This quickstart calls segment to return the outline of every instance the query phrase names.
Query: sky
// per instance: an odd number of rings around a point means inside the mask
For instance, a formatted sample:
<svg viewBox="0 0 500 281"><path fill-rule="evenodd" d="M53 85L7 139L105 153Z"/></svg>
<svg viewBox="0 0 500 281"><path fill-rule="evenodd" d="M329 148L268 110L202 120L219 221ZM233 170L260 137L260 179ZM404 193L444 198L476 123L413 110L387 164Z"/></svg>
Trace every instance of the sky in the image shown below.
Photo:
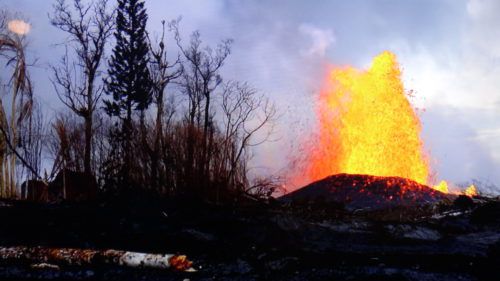
<svg viewBox="0 0 500 281"><path fill-rule="evenodd" d="M159 34L162 19L169 21L182 16L180 28L185 39L193 30L199 30L205 43L213 46L225 38L233 38L232 52L223 70L224 79L247 81L277 104L280 116L272 141L256 149L252 166L255 173L281 173L287 170L290 158L302 138L311 134L314 117L314 98L320 88L326 65L350 65L360 68L368 67L372 58L386 49L396 53L402 69L405 88L414 92L412 103L418 110L423 126L422 137L437 178L462 183L475 179L500 186L500 82L500 0L392 0L312 1L240 1L234 0L194 1L146 0L149 15L148 30L153 34ZM48 78L49 65L57 63L64 51L65 34L50 25L48 15L52 9L52 1L18 0L0 0L0 7L22 13L31 23L29 55L36 63L32 71L36 94L44 107L52 112L62 109ZM500 193L499 189L483 187L483 192Z"/></svg>

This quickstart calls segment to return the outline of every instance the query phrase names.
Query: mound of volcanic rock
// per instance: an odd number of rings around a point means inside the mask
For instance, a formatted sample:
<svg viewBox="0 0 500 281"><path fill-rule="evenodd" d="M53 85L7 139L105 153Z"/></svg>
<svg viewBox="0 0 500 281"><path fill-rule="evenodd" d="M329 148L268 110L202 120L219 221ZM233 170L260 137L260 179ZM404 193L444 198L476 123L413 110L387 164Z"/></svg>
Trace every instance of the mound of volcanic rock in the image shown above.
<svg viewBox="0 0 500 281"><path fill-rule="evenodd" d="M332 203L345 205L346 210L367 209L375 210L380 209L396 207L407 207L422 206L428 204L433 204L445 200L452 199L456 196L443 193L409 179L398 177L389 177L355 174L336 174L310 184L283 196L279 200L283 202L306 204Z"/></svg>

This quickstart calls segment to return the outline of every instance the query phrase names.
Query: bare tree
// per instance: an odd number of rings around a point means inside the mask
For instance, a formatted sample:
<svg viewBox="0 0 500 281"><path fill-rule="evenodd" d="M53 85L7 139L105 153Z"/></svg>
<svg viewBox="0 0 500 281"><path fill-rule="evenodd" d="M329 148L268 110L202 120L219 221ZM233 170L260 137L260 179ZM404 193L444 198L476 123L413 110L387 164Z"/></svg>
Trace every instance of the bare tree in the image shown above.
<svg viewBox="0 0 500 281"><path fill-rule="evenodd" d="M59 113L52 125L52 129L47 143L50 154L56 156L53 160L53 166L50 173L49 178L54 178L59 171L63 171L67 169L76 171L80 171L84 164L82 160L86 149L82 145L84 138L82 134L83 124L77 120L76 120L77 117L68 113Z"/></svg>
<svg viewBox="0 0 500 281"><path fill-rule="evenodd" d="M219 72L230 52L230 48L232 43L231 39L222 40L215 50L207 46L203 48L200 34L197 30L191 35L191 39L188 46L183 46L182 44L178 26L179 21L172 21L169 26L175 35L175 39L184 59L184 71L182 77L182 85L189 100L188 131L189 129L188 139L187 164L186 168L188 172L187 179L192 178L189 171L193 169L194 159L194 143L193 136L194 132L200 125L203 129L203 134L201 146L201 159L197 168L203 174L207 175L210 164L210 158L208 154L210 150L210 137L213 132L209 132L212 123L211 116L211 100L213 94L222 82ZM201 118L203 118L203 122L201 125Z"/></svg>
<svg viewBox="0 0 500 281"><path fill-rule="evenodd" d="M93 160L94 174L96 178L98 184L101 188L104 184L104 171L105 165L107 158L111 151L112 139L110 133L113 126L111 118L94 118L96 121L94 125L94 133L95 141L93 147Z"/></svg>
<svg viewBox="0 0 500 281"><path fill-rule="evenodd" d="M114 13L108 11L108 0L95 1L85 4L80 0L72 0L72 8L67 5L65 0L57 0L53 7L54 12L51 18L52 25L68 33L69 48L73 50L74 54L69 55L67 48L59 66L52 66L54 75L52 81L59 98L71 111L84 119L85 135L84 170L88 174L92 173L91 161L93 137L93 117L103 90L102 86L97 84L96 79L101 75L99 70L103 60L106 43L112 34L114 26Z"/></svg>
<svg viewBox="0 0 500 281"><path fill-rule="evenodd" d="M42 156L45 144L47 139L46 136L47 132L46 127L46 121L44 117L42 109L39 103L34 100L32 104L31 115L28 117L27 122L22 123L20 127L19 143L18 146L21 149L23 157L29 164L32 170L24 166L21 166L21 174L26 174L28 179L33 179L38 178L41 172Z"/></svg>
<svg viewBox="0 0 500 281"><path fill-rule="evenodd" d="M274 128L274 122L277 117L277 113L275 105L268 100L265 96L258 94L256 90L251 87L246 83L240 83L231 81L224 84L221 100L223 131L223 138L222 151L224 169L227 173L226 181L229 186L240 186L244 192L254 189L262 189L266 182L273 182L268 179L259 181L254 187L245 187L248 171L246 166L250 156L250 148L261 144L269 140Z"/></svg>
<svg viewBox="0 0 500 281"><path fill-rule="evenodd" d="M150 74L152 82L152 91L154 102L157 108L155 124L155 131L153 143L153 149L150 149L149 153L151 158L151 177L154 187L158 187L161 182L159 175L160 172L159 165L160 150L163 150L164 145L163 130L163 123L165 119L165 103L164 99L167 86L170 82L180 77L182 73L182 69L179 56L174 62L170 62L167 58L167 48L165 38L165 22L163 19L162 24L162 33L160 38L155 45L148 36L148 41L151 55L150 68Z"/></svg>

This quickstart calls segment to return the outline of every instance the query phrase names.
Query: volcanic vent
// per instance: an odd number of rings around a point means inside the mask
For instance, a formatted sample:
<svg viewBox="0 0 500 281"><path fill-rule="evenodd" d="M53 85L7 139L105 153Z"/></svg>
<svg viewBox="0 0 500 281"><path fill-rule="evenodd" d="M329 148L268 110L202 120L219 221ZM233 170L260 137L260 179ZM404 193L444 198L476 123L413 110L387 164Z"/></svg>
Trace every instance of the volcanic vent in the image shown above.
<svg viewBox="0 0 500 281"><path fill-rule="evenodd" d="M342 203L349 210L368 208L373 209L380 209L398 206L411 207L435 203L444 200L453 196L436 190L409 179L398 177L387 177L366 175L346 174L336 174L310 184L302 188L284 196L280 199L284 202L307 203L321 202L326 203Z"/></svg>
<svg viewBox="0 0 500 281"><path fill-rule="evenodd" d="M425 153L423 143L420 137L421 125L419 118L409 101L401 79L401 72L395 54L385 51L374 58L370 67L366 70L359 70L352 67L332 68L318 97L316 109L317 117L317 133L313 136L314 141L308 140L302 151L306 158L301 161L304 165L294 177L305 179L309 182L318 181L288 195L283 199L321 197L325 200L343 202L355 207L402 204L406 205L428 203L443 199L448 192L448 182L442 181L437 185L431 180L430 173L429 156ZM472 185L467 191L468 196L476 193Z"/></svg>

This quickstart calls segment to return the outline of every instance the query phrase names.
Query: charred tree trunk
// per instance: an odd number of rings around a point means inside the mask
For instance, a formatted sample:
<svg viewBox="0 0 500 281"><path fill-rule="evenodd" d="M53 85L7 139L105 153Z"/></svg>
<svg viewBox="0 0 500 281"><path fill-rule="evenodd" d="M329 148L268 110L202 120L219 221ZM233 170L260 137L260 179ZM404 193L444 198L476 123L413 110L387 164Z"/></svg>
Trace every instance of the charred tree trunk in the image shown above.
<svg viewBox="0 0 500 281"><path fill-rule="evenodd" d="M92 117L93 116L89 115L85 117L85 140L84 161L84 172L87 174L91 175L92 173L91 162L92 142Z"/></svg>
<svg viewBox="0 0 500 281"><path fill-rule="evenodd" d="M157 106L157 111L155 129L155 134L153 147L153 151L151 154L151 180L153 184L153 188L158 189L161 184L159 166L160 147L163 147L162 137L163 131L163 113L164 109L163 100L163 89L158 92L158 94L156 102Z"/></svg>
<svg viewBox="0 0 500 281"><path fill-rule="evenodd" d="M155 268L160 269L171 269L181 271L185 271L191 268L192 262L187 259L186 256L169 254L163 255L114 250L102 250L80 249L65 248L21 247L0 247L0 260L7 261L20 261L32 263L53 263L58 265L77 266L82 266L113 265L129 267Z"/></svg>
<svg viewBox="0 0 500 281"><path fill-rule="evenodd" d="M210 157L208 148L209 138L208 130L209 126L210 98L210 92L207 88L204 92L205 102L204 119L203 136L202 159L200 167L200 174L201 180L203 184L202 185L206 192L210 192L210 186L211 179L210 181L208 170L209 170L211 157Z"/></svg>
<svg viewBox="0 0 500 281"><path fill-rule="evenodd" d="M92 132L93 124L93 114L94 100L93 95L94 91L93 82L95 80L95 76L93 72L88 76L87 97L86 101L87 105L87 111L85 117L84 115L85 131L84 166L84 173L91 175L92 173L91 160L92 146L92 140L93 130Z"/></svg>
<svg viewBox="0 0 500 281"><path fill-rule="evenodd" d="M127 103L127 115L124 121L123 126L123 132L121 137L123 142L124 166L123 164L122 176L124 181L123 183L127 185L131 185L131 180L132 178L130 174L131 170L131 151L132 129L132 107L130 99Z"/></svg>

